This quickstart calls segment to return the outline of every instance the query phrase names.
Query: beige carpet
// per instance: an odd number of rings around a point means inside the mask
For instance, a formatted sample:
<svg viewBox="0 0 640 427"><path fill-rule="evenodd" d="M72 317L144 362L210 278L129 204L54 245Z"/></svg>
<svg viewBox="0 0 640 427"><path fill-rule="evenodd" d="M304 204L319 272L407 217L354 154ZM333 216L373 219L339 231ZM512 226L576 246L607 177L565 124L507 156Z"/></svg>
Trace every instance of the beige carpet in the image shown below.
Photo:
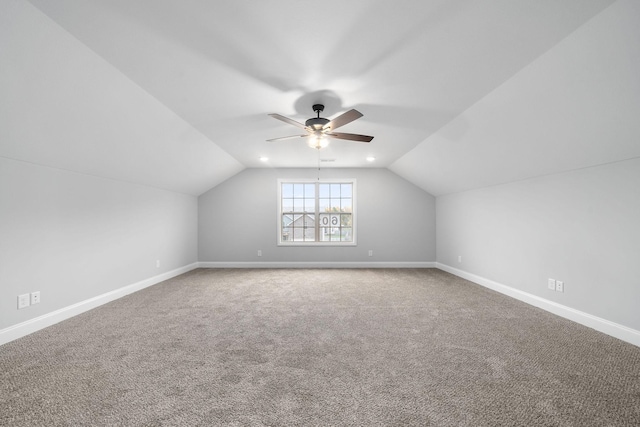
<svg viewBox="0 0 640 427"><path fill-rule="evenodd" d="M403 425L454 426L640 426L640 348L539 310L435 269L307 270L215 270L199 269L157 285L0 347L0 425L9 426L158 426Z"/></svg>

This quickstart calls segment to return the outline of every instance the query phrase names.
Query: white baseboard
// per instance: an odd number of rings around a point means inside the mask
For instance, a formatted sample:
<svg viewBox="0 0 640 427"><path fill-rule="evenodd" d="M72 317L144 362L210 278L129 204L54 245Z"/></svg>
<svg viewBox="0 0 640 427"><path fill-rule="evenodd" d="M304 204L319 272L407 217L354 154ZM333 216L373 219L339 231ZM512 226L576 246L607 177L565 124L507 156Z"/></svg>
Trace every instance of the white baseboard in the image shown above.
<svg viewBox="0 0 640 427"><path fill-rule="evenodd" d="M0 330L0 345L4 344L62 321L119 298L198 268L437 268L542 309L640 347L640 331L635 330L627 327L522 291L441 263L433 262L198 262L140 281L38 317Z"/></svg>
<svg viewBox="0 0 640 427"><path fill-rule="evenodd" d="M435 263L437 268L490 289L501 293L552 313L619 339L640 347L640 331L615 323L549 300L540 297L496 282L441 263Z"/></svg>
<svg viewBox="0 0 640 427"><path fill-rule="evenodd" d="M436 262L198 262L199 268L436 268Z"/></svg>
<svg viewBox="0 0 640 427"><path fill-rule="evenodd" d="M192 270L198 268L198 263L193 263L186 266L163 273L152 277L97 296L37 317L15 325L0 330L0 345L4 344L60 322L99 306L140 290L177 276Z"/></svg>

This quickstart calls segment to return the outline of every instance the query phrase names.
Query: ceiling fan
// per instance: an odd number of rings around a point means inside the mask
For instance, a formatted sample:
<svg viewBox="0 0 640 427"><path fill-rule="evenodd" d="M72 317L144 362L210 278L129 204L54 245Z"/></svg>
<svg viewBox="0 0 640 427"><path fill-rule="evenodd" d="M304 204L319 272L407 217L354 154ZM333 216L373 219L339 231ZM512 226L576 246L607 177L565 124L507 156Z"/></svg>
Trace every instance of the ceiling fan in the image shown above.
<svg viewBox="0 0 640 427"><path fill-rule="evenodd" d="M363 116L359 111L352 109L344 113L332 120L320 117L320 112L324 111L324 105L320 104L315 104L311 107L317 113L317 117L310 118L303 124L279 114L268 114L272 117L308 131L307 134L290 136L271 139L267 140L269 142L278 141L296 138L309 138L308 143L309 146L318 150L327 146L329 142L326 138L332 138L369 143L373 138L373 136L345 133L334 132L334 130L351 122Z"/></svg>

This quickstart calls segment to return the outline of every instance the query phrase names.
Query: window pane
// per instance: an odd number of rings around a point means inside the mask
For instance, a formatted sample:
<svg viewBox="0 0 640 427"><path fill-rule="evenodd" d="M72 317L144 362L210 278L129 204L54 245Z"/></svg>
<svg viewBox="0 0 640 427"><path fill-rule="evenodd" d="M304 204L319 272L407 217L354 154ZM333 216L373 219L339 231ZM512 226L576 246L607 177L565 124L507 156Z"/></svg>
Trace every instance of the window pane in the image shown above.
<svg viewBox="0 0 640 427"><path fill-rule="evenodd" d="M305 215L304 218L304 225L308 227L315 227L315 219L313 215Z"/></svg>
<svg viewBox="0 0 640 427"><path fill-rule="evenodd" d="M340 203L341 205L341 212L351 212L352 210L352 199L348 198L345 199L343 198Z"/></svg>
<svg viewBox="0 0 640 427"><path fill-rule="evenodd" d="M350 228L342 228L341 231L341 241L352 241L352 229Z"/></svg>
<svg viewBox="0 0 640 427"><path fill-rule="evenodd" d="M330 210L333 212L339 212L340 210L340 199L336 199L332 198L330 202Z"/></svg>
<svg viewBox="0 0 640 427"><path fill-rule="evenodd" d="M331 184L330 186L331 198L339 198L340 196L340 184Z"/></svg>
<svg viewBox="0 0 640 427"><path fill-rule="evenodd" d="M301 212L303 211L304 199L293 199L293 204L295 213L296 212Z"/></svg>
<svg viewBox="0 0 640 427"><path fill-rule="evenodd" d="M304 229L300 227L297 227L293 229L293 240L296 241L304 241Z"/></svg>
<svg viewBox="0 0 640 427"><path fill-rule="evenodd" d="M291 215L283 215L282 218L282 224L283 228L286 227L288 227L293 221L293 219Z"/></svg>
<svg viewBox="0 0 640 427"><path fill-rule="evenodd" d="M319 212L328 212L330 209L330 199L319 199Z"/></svg>
<svg viewBox="0 0 640 427"><path fill-rule="evenodd" d="M331 229L330 228L322 227L320 229L320 241L329 241L331 237L331 232L330 234Z"/></svg>
<svg viewBox="0 0 640 427"><path fill-rule="evenodd" d="M315 229L313 228L306 228L304 234L304 241L315 241Z"/></svg>
<svg viewBox="0 0 640 427"><path fill-rule="evenodd" d="M328 214L320 214L320 224L318 224L322 227L328 227L332 224L330 222L331 220L330 215Z"/></svg>
<svg viewBox="0 0 640 427"><path fill-rule="evenodd" d="M311 213L315 213L315 199L311 198L312 199L306 198L304 201L304 211L307 212Z"/></svg>
<svg viewBox="0 0 640 427"><path fill-rule="evenodd" d="M282 204L282 208L283 212L292 212L293 210L293 199L283 199Z"/></svg>
<svg viewBox="0 0 640 427"><path fill-rule="evenodd" d="M341 214L341 218L340 223L342 227L351 227L352 225L352 215L350 214Z"/></svg>
<svg viewBox="0 0 640 427"><path fill-rule="evenodd" d="M349 198L352 197L352 184L341 184L341 197L345 198L345 197Z"/></svg>
<svg viewBox="0 0 640 427"><path fill-rule="evenodd" d="M305 184L304 191L304 197L307 198L314 198L315 196L315 184Z"/></svg>
<svg viewBox="0 0 640 427"><path fill-rule="evenodd" d="M294 184L293 187L293 197L296 198L303 198L304 196L304 184Z"/></svg>
<svg viewBox="0 0 640 427"><path fill-rule="evenodd" d="M319 197L322 198L329 198L330 196L330 184L325 184L321 183L320 185L319 183Z"/></svg>
<svg viewBox="0 0 640 427"><path fill-rule="evenodd" d="M282 184L282 197L285 198L292 198L293 196L293 184Z"/></svg>

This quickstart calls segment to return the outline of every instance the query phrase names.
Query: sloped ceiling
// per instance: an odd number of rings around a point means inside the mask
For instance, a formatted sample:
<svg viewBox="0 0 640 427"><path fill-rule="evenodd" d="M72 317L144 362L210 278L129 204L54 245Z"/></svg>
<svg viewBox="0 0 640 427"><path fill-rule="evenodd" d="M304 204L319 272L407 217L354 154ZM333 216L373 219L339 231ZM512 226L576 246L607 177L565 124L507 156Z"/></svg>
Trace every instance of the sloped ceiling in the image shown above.
<svg viewBox="0 0 640 427"><path fill-rule="evenodd" d="M625 160L640 156L640 8L640 2L618 2L598 15L483 98L423 141L391 165L390 169L436 195L451 193Z"/></svg>
<svg viewBox="0 0 640 427"><path fill-rule="evenodd" d="M589 0L463 1L458 0L314 2L307 0L248 1L164 0L30 0L9 0L0 5L0 44L2 48L0 156L198 195L246 167L315 167L320 159L333 159L332 167L387 167L434 195L459 191L639 156L638 107L638 4L632 1ZM318 153L297 139L268 144L265 139L296 134L298 129L266 116L273 111L301 121L314 115L310 105L319 102L327 105L323 116L330 117L355 107L365 116L341 129L376 136L370 144L336 141ZM365 162L368 155L377 157L373 164Z"/></svg>

